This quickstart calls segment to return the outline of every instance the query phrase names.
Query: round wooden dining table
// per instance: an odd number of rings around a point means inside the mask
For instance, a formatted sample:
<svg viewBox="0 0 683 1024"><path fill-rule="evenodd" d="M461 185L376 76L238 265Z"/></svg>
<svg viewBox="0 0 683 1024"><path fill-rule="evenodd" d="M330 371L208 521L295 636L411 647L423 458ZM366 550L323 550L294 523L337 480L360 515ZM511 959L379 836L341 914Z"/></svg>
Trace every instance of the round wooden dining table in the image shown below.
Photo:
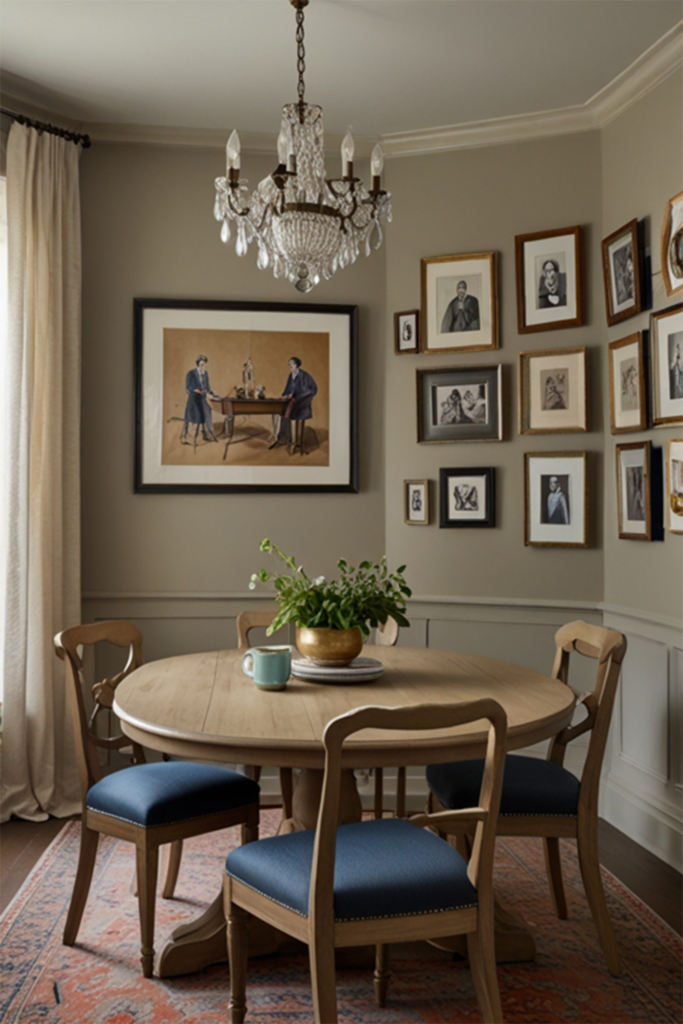
<svg viewBox="0 0 683 1024"><path fill-rule="evenodd" d="M170 755L251 765L299 768L294 788L292 818L284 828L314 828L325 757L322 736L326 724L336 716L365 705L394 706L453 703L491 697L500 703L508 715L507 750L519 749L554 735L570 722L576 700L569 686L525 667L479 656L419 648L367 646L362 653L383 663L384 673L372 682L322 683L290 678L285 691L260 690L241 670L243 650L226 650L178 656L147 663L126 677L117 688L114 709L127 736L144 746ZM341 822L360 819L361 807L352 769L429 765L432 734L366 730L356 735L344 745ZM160 977L189 972L226 958L222 901L220 895L198 920L176 928L161 953L157 967ZM533 940L525 926L501 907L497 917L497 931L507 933L496 941L519 950L520 960L534 954ZM454 739L454 760L484 756L487 732L483 722L447 731Z"/></svg>

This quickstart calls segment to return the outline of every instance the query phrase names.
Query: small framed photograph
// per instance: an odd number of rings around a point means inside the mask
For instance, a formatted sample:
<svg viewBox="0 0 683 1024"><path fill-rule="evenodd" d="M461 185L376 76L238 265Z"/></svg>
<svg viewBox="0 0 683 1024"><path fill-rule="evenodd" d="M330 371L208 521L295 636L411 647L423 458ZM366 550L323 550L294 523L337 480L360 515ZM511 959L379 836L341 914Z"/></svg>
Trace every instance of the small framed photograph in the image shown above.
<svg viewBox="0 0 683 1024"><path fill-rule="evenodd" d="M520 354L519 379L519 434L525 434L584 432L588 430L588 402L587 353L585 347L572 349L540 350Z"/></svg>
<svg viewBox="0 0 683 1024"><path fill-rule="evenodd" d="M619 539L652 540L651 487L651 441L617 445L616 451L617 469L617 495Z"/></svg>
<svg viewBox="0 0 683 1024"><path fill-rule="evenodd" d="M470 351L499 348L497 273L497 252L482 253L426 258L421 259L422 285L422 324L421 351L428 353L436 353Z"/></svg>
<svg viewBox="0 0 683 1024"><path fill-rule="evenodd" d="M671 295L679 293L683 288L683 192L681 192L667 202L664 215L661 236L661 260L662 272L667 294Z"/></svg>
<svg viewBox="0 0 683 1024"><path fill-rule="evenodd" d="M667 441L667 465L666 480L667 502L666 525L670 532L674 533L683 534L683 438L677 438Z"/></svg>
<svg viewBox="0 0 683 1024"><path fill-rule="evenodd" d="M527 333L578 326L582 324L581 295L581 229L577 226L568 228L516 236L516 264L518 311L518 329L520 333Z"/></svg>
<svg viewBox="0 0 683 1024"><path fill-rule="evenodd" d="M683 423L683 303L679 303L651 315L650 343L651 347L651 367L653 398L653 426L659 427Z"/></svg>
<svg viewBox="0 0 683 1024"><path fill-rule="evenodd" d="M395 353L398 355L419 352L419 310L394 313Z"/></svg>
<svg viewBox="0 0 683 1024"><path fill-rule="evenodd" d="M502 440L502 371L499 365L482 367L421 369L416 371L417 389L418 443L438 442Z"/></svg>
<svg viewBox="0 0 683 1024"><path fill-rule="evenodd" d="M588 547L587 452L579 452L557 452L525 453L525 545L547 547L553 546Z"/></svg>
<svg viewBox="0 0 683 1024"><path fill-rule="evenodd" d="M648 429L643 339L642 332L637 332L629 336L609 344L609 370L610 394L611 433L616 434Z"/></svg>
<svg viewBox="0 0 683 1024"><path fill-rule="evenodd" d="M642 308L641 286L641 274L638 239L638 223L636 218L602 240L603 274L606 304L607 322L611 326L640 312Z"/></svg>
<svg viewBox="0 0 683 1024"><path fill-rule="evenodd" d="M440 509L440 528L469 527L495 527L495 469L491 467L484 468L440 468L440 493L439 497Z"/></svg>
<svg viewBox="0 0 683 1024"><path fill-rule="evenodd" d="M404 480L404 522L409 525L429 525L429 480Z"/></svg>

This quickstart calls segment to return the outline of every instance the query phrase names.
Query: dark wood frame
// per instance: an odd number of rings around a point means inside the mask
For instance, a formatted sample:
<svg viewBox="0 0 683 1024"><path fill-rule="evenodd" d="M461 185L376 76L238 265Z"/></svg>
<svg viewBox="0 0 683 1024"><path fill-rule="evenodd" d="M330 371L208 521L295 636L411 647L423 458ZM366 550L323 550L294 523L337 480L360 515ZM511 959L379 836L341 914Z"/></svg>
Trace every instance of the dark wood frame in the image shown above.
<svg viewBox="0 0 683 1024"><path fill-rule="evenodd" d="M562 349L546 349L520 353L519 357L518 404L518 424L519 434L558 434L587 432L589 428L589 373L588 354L585 347ZM559 427L531 427L531 364L535 359L548 356L573 356L583 353L583 398L584 412L583 423L577 426Z"/></svg>
<svg viewBox="0 0 683 1024"><path fill-rule="evenodd" d="M430 519L430 506L429 483L429 479L416 479L414 480L404 480L404 521L406 525L417 526L424 526L429 525ZM409 489L410 485L424 485L424 491L425 500L424 511L424 519L420 520L410 519L409 514L410 510L409 505Z"/></svg>
<svg viewBox="0 0 683 1024"><path fill-rule="evenodd" d="M617 514L618 518L618 535L620 539L626 539L648 541L652 540L652 498L651 453L652 445L649 440L616 445ZM622 460L621 456L624 451L643 450L643 493L645 508L644 533L627 532L624 527L624 522L622 496Z"/></svg>
<svg viewBox="0 0 683 1024"><path fill-rule="evenodd" d="M641 312L643 307L641 285L642 267L639 236L638 220L634 219L629 222L603 239L601 244L603 277L605 296L607 324L612 326ZM634 304L625 309L615 313L613 304L612 271L609 255L609 248L618 238L630 235L633 258L634 292Z"/></svg>
<svg viewBox="0 0 683 1024"><path fill-rule="evenodd" d="M460 254L425 258L421 258L421 316L420 351L430 354L455 353L477 351L487 351L498 349L500 345L498 278L498 251L488 251L487 252ZM468 261L480 261L488 265L489 277L489 285L491 292L491 343L453 346L429 347L430 325L428 313L428 290L427 279L429 265L454 263L454 276L457 276L456 269L458 264Z"/></svg>
<svg viewBox="0 0 683 1024"><path fill-rule="evenodd" d="M480 441L499 441L503 439L502 382L502 368L500 363L489 366L424 368L416 370L417 404L417 443L443 443L459 441L471 442ZM440 425L435 426L429 422L429 388L437 382L446 385L457 387L467 384L488 383L492 388L490 408L494 414L492 423L483 427L477 424L467 425L458 424ZM443 380L437 381L440 376Z"/></svg>
<svg viewBox="0 0 683 1024"><path fill-rule="evenodd" d="M439 473L439 505L440 517L439 524L440 528L495 528L495 467L459 467L457 468L440 468ZM486 480L485 491L485 514L483 518L477 520L461 519L450 519L449 514L449 496L448 491L449 481L456 477L465 477L482 475Z"/></svg>
<svg viewBox="0 0 683 1024"><path fill-rule="evenodd" d="M515 245L517 297L518 329L519 333L533 333L582 325L582 274L581 229L579 225L567 228L538 232L515 236ZM576 316L533 324L527 323L526 297L524 265L524 248L526 244L546 239L560 238L573 235L575 242L575 290Z"/></svg>
<svg viewBox="0 0 683 1024"><path fill-rule="evenodd" d="M657 427L664 427L683 424L683 415L665 416L661 414L661 383L658 364L658 322L683 311L683 302L680 302L651 314L650 323L650 368L652 395L652 426Z"/></svg>
<svg viewBox="0 0 683 1024"><path fill-rule="evenodd" d="M420 338L420 311L416 309L394 313L394 343L396 355L415 354L419 352ZM400 343L399 329L400 325L400 317L415 316L415 329L414 344L409 347L401 348Z"/></svg>
<svg viewBox="0 0 683 1024"><path fill-rule="evenodd" d="M610 394L610 411L611 431L613 435L644 430L648 427L647 394L645 369L643 332L638 331L631 335L610 343L608 347L609 380ZM615 378L613 362L613 353L619 349L635 344L638 348L638 380L639 410L640 414L638 424L620 427L616 425L616 410L618 382Z"/></svg>
<svg viewBox="0 0 683 1024"><path fill-rule="evenodd" d="M589 467L588 453L584 451L566 451L544 452L525 452L524 457L524 522L525 546L548 547L585 548L590 547L589 512L589 481L588 477ZM581 542L555 540L547 541L531 540L530 507L530 460L539 458L556 459L582 459L584 468L584 483L582 507L583 511L583 538Z"/></svg>
<svg viewBox="0 0 683 1024"><path fill-rule="evenodd" d="M330 305L233 301L161 299L135 298L133 302L134 326L135 414L134 493L277 493L302 492L344 492L357 493L359 489L358 448L358 307L349 305ZM314 483L308 484L250 483L151 483L143 481L143 387L144 315L146 310L173 310L228 311L278 313L286 324L287 315L327 314L346 318L348 326L348 351L349 451L348 469L345 481L338 483Z"/></svg>

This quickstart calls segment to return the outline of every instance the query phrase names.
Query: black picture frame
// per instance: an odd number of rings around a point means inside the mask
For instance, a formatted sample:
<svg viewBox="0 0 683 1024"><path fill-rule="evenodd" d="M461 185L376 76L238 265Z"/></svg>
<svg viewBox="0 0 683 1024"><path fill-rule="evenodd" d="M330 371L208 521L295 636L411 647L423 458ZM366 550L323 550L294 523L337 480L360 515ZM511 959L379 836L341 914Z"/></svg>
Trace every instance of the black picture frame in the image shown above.
<svg viewBox="0 0 683 1024"><path fill-rule="evenodd" d="M493 528L495 524L495 467L459 467L457 468L441 468L439 472L439 528Z"/></svg>
<svg viewBox="0 0 683 1024"><path fill-rule="evenodd" d="M481 441L502 440L503 434L502 403L502 368L500 363L490 366L458 368L452 366L433 369L426 368L416 370L417 400L417 443L437 443L457 441ZM451 408L446 407L454 395L457 403Z"/></svg>
<svg viewBox="0 0 683 1024"><path fill-rule="evenodd" d="M135 418L134 493L201 493L358 492L358 306L344 305L135 298L134 303ZM294 356L302 360L302 368L314 381L317 390L310 403L311 418L288 422L291 444L272 444L272 438L283 440L285 431L279 429L292 410L282 396L289 372L288 360ZM207 355L208 387L201 399L210 412L189 411L189 374L199 363L199 355Z"/></svg>

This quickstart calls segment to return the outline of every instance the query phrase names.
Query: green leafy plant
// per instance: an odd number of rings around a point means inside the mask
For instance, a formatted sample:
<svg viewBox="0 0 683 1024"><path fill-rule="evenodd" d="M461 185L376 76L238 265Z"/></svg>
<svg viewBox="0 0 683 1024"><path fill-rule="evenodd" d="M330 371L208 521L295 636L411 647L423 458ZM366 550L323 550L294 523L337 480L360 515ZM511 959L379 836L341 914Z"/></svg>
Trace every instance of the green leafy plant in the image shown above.
<svg viewBox="0 0 683 1024"><path fill-rule="evenodd" d="M275 588L279 611L266 632L270 635L287 623L292 622L301 627L343 629L358 627L366 639L371 629L385 623L390 616L401 626L410 626L405 616L406 600L412 593L403 576L406 566L401 566L394 572L388 572L385 555L376 565L366 560L352 568L343 557L338 561L339 577L331 582L322 576L312 579L307 575L302 566L297 566L294 558L286 554L269 540L264 538L260 546L260 551L277 556L290 572L273 572L263 569L251 576L250 589L254 589L258 583L266 584L272 582Z"/></svg>

